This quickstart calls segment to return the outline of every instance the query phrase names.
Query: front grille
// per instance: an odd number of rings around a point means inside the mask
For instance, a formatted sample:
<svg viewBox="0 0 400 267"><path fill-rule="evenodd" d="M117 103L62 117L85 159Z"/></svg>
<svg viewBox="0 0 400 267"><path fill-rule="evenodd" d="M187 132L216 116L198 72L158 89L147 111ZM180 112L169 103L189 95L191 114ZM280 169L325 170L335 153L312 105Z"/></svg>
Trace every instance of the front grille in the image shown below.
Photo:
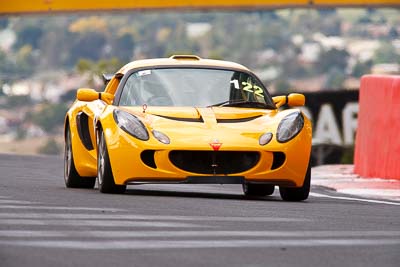
<svg viewBox="0 0 400 267"><path fill-rule="evenodd" d="M189 172L201 174L217 174L219 175L240 173L248 170L254 167L258 162L260 158L260 154L257 152L235 151L190 151L176 150L169 153L170 161L178 168Z"/></svg>

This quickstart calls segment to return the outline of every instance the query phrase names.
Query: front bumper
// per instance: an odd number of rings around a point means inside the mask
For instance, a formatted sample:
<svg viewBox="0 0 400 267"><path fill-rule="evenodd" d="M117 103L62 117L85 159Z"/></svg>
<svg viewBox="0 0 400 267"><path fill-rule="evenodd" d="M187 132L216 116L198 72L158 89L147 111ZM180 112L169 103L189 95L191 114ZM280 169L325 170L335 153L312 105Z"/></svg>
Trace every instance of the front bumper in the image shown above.
<svg viewBox="0 0 400 267"><path fill-rule="evenodd" d="M259 153L259 160L254 166L247 170L237 173L222 174L204 173L197 173L183 170L172 163L169 156L172 151L213 151L207 142L193 142L185 144L172 144L168 145L162 144L153 138L148 141L140 141L116 127L112 131L109 127L105 132L113 175L116 184L145 183L236 183L250 182L298 187L302 186L309 162L311 150L311 126L309 121L307 120L302 131L293 140L282 144L273 139L270 143L261 147L256 139L251 143L247 140L234 143L225 142L220 152L235 151L243 152L250 151ZM150 159L143 159L142 151L151 151ZM281 162L276 163L278 154ZM284 156L282 161L282 153Z"/></svg>

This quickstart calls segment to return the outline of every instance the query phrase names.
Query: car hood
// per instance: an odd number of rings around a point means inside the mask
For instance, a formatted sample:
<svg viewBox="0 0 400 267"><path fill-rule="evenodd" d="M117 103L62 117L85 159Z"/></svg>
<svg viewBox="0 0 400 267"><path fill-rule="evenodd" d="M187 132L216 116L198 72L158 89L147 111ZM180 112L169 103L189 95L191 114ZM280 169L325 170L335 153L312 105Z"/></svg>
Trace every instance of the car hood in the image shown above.
<svg viewBox="0 0 400 267"><path fill-rule="evenodd" d="M186 143L193 143L194 139L201 143L208 143L215 140L228 143L232 146L243 146L249 142L253 144L256 141L257 146L260 135L266 132L271 132L275 135L279 123L282 117L289 112L284 111L248 108L226 107L211 107L207 108L187 107L147 107L144 111L142 107L121 107L119 108L130 113L140 118L150 131L155 130L160 131L170 137L171 142Z"/></svg>

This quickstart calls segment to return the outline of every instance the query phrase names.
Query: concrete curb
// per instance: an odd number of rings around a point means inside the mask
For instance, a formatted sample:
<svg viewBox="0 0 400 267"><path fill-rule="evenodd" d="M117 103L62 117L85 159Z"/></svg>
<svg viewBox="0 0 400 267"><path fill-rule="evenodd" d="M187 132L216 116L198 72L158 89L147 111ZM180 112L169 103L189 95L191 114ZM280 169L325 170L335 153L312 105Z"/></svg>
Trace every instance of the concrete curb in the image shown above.
<svg viewBox="0 0 400 267"><path fill-rule="evenodd" d="M400 180L376 178L363 178L353 173L354 165L324 165L320 166L312 167L312 180L311 184L315 186L321 186L330 188L340 193L359 196L367 198L382 199L400 201Z"/></svg>

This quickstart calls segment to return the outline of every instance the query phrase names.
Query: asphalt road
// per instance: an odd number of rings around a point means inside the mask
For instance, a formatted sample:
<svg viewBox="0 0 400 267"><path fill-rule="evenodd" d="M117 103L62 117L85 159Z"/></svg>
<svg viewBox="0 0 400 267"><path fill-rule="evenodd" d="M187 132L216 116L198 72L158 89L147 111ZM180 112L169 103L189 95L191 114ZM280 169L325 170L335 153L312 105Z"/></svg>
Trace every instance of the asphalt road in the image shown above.
<svg viewBox="0 0 400 267"><path fill-rule="evenodd" d="M343 196L321 187L313 187L311 197L304 203L290 203L281 201L278 190L270 197L255 199L247 199L243 197L240 186L204 185L152 185L130 186L125 195L111 195L101 194L96 190L65 189L63 178L63 163L61 157L37 157L0 154L0 266L98 266L307 266L400 266L400 203L362 201Z"/></svg>

